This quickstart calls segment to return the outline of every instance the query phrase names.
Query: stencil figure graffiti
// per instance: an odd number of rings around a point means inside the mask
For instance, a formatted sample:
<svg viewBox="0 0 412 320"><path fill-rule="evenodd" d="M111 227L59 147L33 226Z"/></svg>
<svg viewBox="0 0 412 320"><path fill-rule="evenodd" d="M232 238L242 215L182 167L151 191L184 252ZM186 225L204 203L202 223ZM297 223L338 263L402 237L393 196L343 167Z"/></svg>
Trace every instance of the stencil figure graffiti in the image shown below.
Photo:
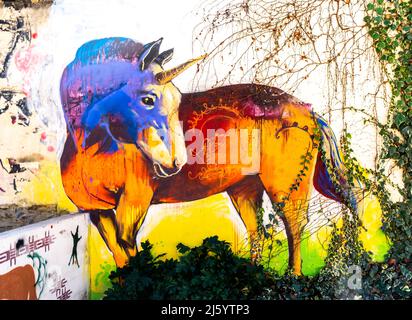
<svg viewBox="0 0 412 320"><path fill-rule="evenodd" d="M144 45L125 38L109 38L87 42L77 52L75 59L66 68L61 79L61 98L68 129L61 165L63 184L67 194L81 210L91 211L91 218L113 255L117 266L123 266L136 251L136 235L151 204L192 201L223 192L227 192L245 225L252 244L258 241L256 212L262 203L262 196L265 191L273 204L280 206L289 244L289 265L297 275L301 273L300 245L302 232L307 222L308 198L314 186L324 196L356 208L358 199L348 182L334 135L326 122L312 111L311 106L276 88L254 84L230 85L202 92L182 94L170 81L198 59L191 60L181 66L165 71L162 66L171 59L174 50L168 50L159 54L160 40ZM240 158L248 155L258 161L258 167L242 161L187 161L205 153L208 147L217 158L235 154ZM245 148L240 145L213 143L230 130L238 137L244 133L250 143ZM194 132L200 133L208 142L212 141L211 148L203 143ZM260 133L256 139L250 134L254 129Z"/></svg>
<svg viewBox="0 0 412 320"><path fill-rule="evenodd" d="M82 236L79 237L79 226L76 227L76 233L75 231L74 235L72 231L71 233L73 240L73 244L72 253L68 264L69 266L74 263L79 267L80 267L78 260L77 251L78 242L81 240Z"/></svg>

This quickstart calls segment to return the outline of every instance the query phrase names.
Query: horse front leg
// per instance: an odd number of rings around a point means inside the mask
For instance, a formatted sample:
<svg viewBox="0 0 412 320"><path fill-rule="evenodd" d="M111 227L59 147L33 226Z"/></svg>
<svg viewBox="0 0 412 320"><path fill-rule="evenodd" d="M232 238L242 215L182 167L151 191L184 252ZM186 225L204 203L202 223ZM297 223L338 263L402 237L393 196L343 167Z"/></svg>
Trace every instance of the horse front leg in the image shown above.
<svg viewBox="0 0 412 320"><path fill-rule="evenodd" d="M153 194L153 190L147 186L145 188L141 187L136 187L132 189L125 189L119 200L116 210L116 214L115 218L117 227L117 241L120 246L127 255L127 263L130 257L135 256L137 252L136 236L144 220L151 202ZM119 257L121 262L122 257Z"/></svg>
<svg viewBox="0 0 412 320"><path fill-rule="evenodd" d="M129 256L128 252L125 249L119 242L118 232L118 228L116 220L116 215L114 210L110 209L111 210L94 210L90 212L90 217L91 221L95 226L99 232L100 235L106 244L107 247L112 254L115 261L116 267L122 267L128 262Z"/></svg>
<svg viewBox="0 0 412 320"><path fill-rule="evenodd" d="M137 251L136 236L147 212L153 192L150 188L146 188L144 192L138 192L142 195L137 201L135 196L129 198L128 193L123 193L120 197L116 210L95 210L89 213L91 220L98 230L100 234L113 256L117 267L122 267L127 264L130 258L135 255ZM133 191L132 195L136 195Z"/></svg>

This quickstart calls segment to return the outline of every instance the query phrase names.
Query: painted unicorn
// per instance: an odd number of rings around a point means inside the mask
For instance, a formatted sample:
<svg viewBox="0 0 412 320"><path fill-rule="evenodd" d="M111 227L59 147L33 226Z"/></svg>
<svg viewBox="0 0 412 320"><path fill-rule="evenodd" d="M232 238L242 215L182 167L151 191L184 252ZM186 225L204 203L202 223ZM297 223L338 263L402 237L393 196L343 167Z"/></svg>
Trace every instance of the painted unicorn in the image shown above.
<svg viewBox="0 0 412 320"><path fill-rule="evenodd" d="M91 218L113 255L117 265L122 266L137 252L136 236L151 204L192 201L226 191L246 226L251 245L259 240L256 212L261 207L263 192L267 193L273 204L280 206L288 240L289 252L289 265L297 275L301 273L300 241L307 219L308 201L313 187L327 197L356 209L357 199L348 181L334 135L324 120L312 111L310 106L277 88L254 84L231 85L194 93L180 93L171 80L200 59L194 59L166 72L162 66L172 58L173 49L159 53L161 39L146 45L124 38L107 38L86 43L77 52L75 59L66 67L61 80L61 99L67 123L67 138L61 160L61 170L64 188L70 199L83 211L91 212ZM243 136L247 143L225 143L230 136L238 137ZM235 161L247 157L251 162ZM225 157L230 154L230 163Z"/></svg>

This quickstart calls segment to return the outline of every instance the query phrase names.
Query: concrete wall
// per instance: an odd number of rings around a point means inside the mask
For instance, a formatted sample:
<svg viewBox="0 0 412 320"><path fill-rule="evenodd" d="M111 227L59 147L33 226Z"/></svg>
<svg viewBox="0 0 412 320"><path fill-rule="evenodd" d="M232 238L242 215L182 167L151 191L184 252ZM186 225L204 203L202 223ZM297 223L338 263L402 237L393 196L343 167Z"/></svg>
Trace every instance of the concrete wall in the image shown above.
<svg viewBox="0 0 412 320"><path fill-rule="evenodd" d="M23 300L27 299L52 300L69 300L88 299L89 293L89 262L88 247L89 219L87 214L76 214L56 218L6 232L0 233L0 299Z"/></svg>

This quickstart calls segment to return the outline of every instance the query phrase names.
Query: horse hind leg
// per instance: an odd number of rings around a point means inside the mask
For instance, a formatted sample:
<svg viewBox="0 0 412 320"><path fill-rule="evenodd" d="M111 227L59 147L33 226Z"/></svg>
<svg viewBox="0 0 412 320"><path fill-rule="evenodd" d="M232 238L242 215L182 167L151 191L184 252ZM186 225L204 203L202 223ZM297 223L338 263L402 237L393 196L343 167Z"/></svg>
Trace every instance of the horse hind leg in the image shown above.
<svg viewBox="0 0 412 320"><path fill-rule="evenodd" d="M288 201L284 201L285 205L282 212L283 214L281 217L284 224L288 242L289 254L289 259L288 264L290 269L297 275L301 275L302 271L301 246L302 234L307 223L307 217L308 203L307 199L303 196L297 199L294 197Z"/></svg>
<svg viewBox="0 0 412 320"><path fill-rule="evenodd" d="M308 193L304 187L289 195L288 199L284 192L278 192L273 190L272 186L267 186L268 193L269 197L274 205L277 205L277 213L280 217L284 225L288 243L288 248L289 254L288 265L294 274L301 275L302 264L301 255L301 246L302 234L307 223L308 199Z"/></svg>
<svg viewBox="0 0 412 320"><path fill-rule="evenodd" d="M300 275L302 267L301 256L301 241L303 230L307 223L308 197L312 190L314 168L315 170L316 149L310 148L311 144L306 142L307 138L306 133L301 133L301 130L289 131L288 136L280 139L274 139L272 134L264 135L262 145L267 146L262 152L261 171L260 178L269 197L273 204L279 208L278 212L284 224L288 242L289 256L289 267L295 274ZM303 162L303 158L307 159Z"/></svg>
<svg viewBox="0 0 412 320"><path fill-rule="evenodd" d="M251 259L255 261L261 258L261 242L262 236L259 232L258 228L257 211L261 208L264 189L262 184L258 177L254 176L248 176L240 182L232 186L226 190L232 201L232 202L240 216L247 230L249 240Z"/></svg>

